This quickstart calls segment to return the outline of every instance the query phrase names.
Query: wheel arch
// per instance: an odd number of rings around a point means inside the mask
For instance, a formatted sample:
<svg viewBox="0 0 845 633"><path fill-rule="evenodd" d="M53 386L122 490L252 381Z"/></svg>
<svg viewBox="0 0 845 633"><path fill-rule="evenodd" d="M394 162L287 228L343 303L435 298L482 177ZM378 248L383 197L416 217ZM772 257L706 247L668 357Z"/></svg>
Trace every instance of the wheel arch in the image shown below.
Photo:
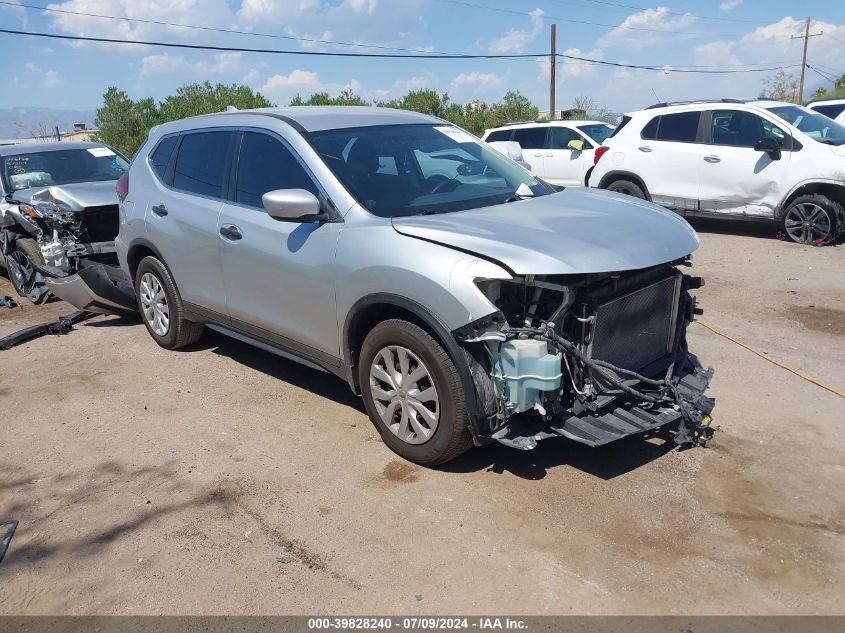
<svg viewBox="0 0 845 633"><path fill-rule="evenodd" d="M376 293L363 297L354 303L344 322L342 335L343 355L348 381L355 394L360 392L357 370L360 352L367 335L376 325L388 319L399 318L414 323L426 331L440 343L450 356L459 374L466 398L467 411L470 418L470 428L474 436L477 435L481 421L484 417L483 410L476 391L469 366L459 343L440 318L425 306L409 298L389 293Z"/></svg>
<svg viewBox="0 0 845 633"><path fill-rule="evenodd" d="M135 276L140 263L146 256L154 256L166 265L166 263L159 250L149 241L143 238L138 238L132 242L127 250L127 264L130 274L130 282L134 283Z"/></svg>
<svg viewBox="0 0 845 633"><path fill-rule="evenodd" d="M614 182L620 180L628 180L638 185L643 191L648 201L651 201L651 196L648 188L642 178L632 172L620 170L615 170L609 172L603 176L597 188L605 189Z"/></svg>
<svg viewBox="0 0 845 633"><path fill-rule="evenodd" d="M845 185L834 181L813 181L802 183L793 188L784 198L782 202L777 208L775 212L775 220L782 220L785 213L791 203L800 196L818 194L823 195L838 203L841 207L845 208ZM845 221L845 217L838 217L840 225Z"/></svg>

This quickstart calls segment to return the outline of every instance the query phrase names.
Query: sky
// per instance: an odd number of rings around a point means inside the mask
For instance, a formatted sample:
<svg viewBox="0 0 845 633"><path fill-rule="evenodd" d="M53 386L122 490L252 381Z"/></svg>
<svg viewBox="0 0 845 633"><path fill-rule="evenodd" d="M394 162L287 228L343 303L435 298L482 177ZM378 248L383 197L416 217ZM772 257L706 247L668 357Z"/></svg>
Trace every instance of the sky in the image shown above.
<svg viewBox="0 0 845 633"><path fill-rule="evenodd" d="M823 32L809 41L809 64L826 76L845 74L845 2L824 0L754 0L687 0L651 4L646 0L71 0L50 4L37 0L8 0L0 4L0 28L83 36L305 51L389 52L381 49L321 43L316 40L447 53L529 54L523 59L466 59L462 60L337 58L168 49L136 45L71 42L0 33L6 89L3 106L93 109L100 105L103 92L112 84L135 98L163 98L185 83L203 81L246 84L283 106L295 95L350 88L368 100L388 100L414 89L433 88L461 104L477 99L494 102L510 89L520 90L542 109L549 107L549 59L532 55L548 54L550 24L557 23L557 52L593 60L655 66L659 70L639 70L566 60L558 61L557 107L568 107L576 96L587 95L616 112L635 110L659 101L725 97L746 98L757 96L768 73L717 75L683 74L671 69L692 65L724 70L785 66L798 75L803 42L789 37L803 33L806 16L813 16L811 33ZM135 22L131 18L249 32L236 34ZM807 94L831 82L813 70L807 70ZM121 17L117 20L46 11L42 8ZM37 5L43 9L26 9L21 4Z"/></svg>

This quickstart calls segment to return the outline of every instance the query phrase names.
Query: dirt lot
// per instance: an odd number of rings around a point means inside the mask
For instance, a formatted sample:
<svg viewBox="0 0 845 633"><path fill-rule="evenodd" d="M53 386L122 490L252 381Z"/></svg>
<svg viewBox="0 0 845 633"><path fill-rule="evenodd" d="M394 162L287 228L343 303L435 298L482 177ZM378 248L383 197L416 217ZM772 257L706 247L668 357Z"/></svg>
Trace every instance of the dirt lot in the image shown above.
<svg viewBox="0 0 845 633"><path fill-rule="evenodd" d="M212 333L186 352L158 349L138 322L102 317L83 324L65 338L46 337L0 354L0 394L4 425L0 440L0 520L18 518L20 526L0 570L3 581L2 614L535 613L539 614L742 613L844 613L845 572L845 401L694 324L690 346L717 371L711 392L718 400L715 418L721 430L707 448L677 453L669 445L637 438L596 450L560 438L525 453L494 446L475 450L440 470L425 470L397 459L378 439L359 402L341 381ZM694 270L708 281L698 294L706 311L703 319L772 357L845 391L845 247L811 248L776 241L768 229L699 225L703 239ZM0 335L71 310L64 304L0 311ZM11 293L7 279L1 279L0 295Z"/></svg>

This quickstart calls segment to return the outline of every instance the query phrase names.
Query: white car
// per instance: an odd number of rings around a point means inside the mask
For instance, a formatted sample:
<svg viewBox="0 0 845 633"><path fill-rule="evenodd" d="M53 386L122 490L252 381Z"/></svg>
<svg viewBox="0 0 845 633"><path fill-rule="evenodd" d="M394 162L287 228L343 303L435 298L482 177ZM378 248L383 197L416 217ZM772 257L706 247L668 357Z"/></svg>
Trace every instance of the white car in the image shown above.
<svg viewBox="0 0 845 633"><path fill-rule="evenodd" d="M589 173L593 166L595 150L610 136L614 128L606 123L595 121L560 121L559 120L509 124L486 130L481 139L487 142L515 141L522 147L524 160L529 164L532 173L543 180L557 186L586 186Z"/></svg>
<svg viewBox="0 0 845 633"><path fill-rule="evenodd" d="M735 100L658 105L626 115L615 132L596 153L596 165L589 179L590 186L624 193L656 202L689 217L708 216L745 219L771 219L781 224L784 235L795 242L818 245L835 241L845 225L845 127L818 113L798 105L771 101L744 102Z"/></svg>
<svg viewBox="0 0 845 633"><path fill-rule="evenodd" d="M809 103L807 107L828 117L845 126L845 99L840 98L838 99L829 99L821 100Z"/></svg>

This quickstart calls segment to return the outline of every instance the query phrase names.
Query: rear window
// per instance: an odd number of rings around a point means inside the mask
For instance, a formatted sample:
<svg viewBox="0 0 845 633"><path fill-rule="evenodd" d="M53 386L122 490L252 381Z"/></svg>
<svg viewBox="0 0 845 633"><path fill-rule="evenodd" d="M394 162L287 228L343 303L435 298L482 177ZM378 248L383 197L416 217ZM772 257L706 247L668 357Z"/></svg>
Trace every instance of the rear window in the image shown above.
<svg viewBox="0 0 845 633"><path fill-rule="evenodd" d="M612 138L616 136L633 118L627 115L622 117L620 124L613 131L608 138Z"/></svg>
<svg viewBox="0 0 845 633"><path fill-rule="evenodd" d="M698 134L698 130L701 114L700 112L684 112L658 116L653 119L643 128L641 135L642 139L678 142L696 142Z"/></svg>
<svg viewBox="0 0 845 633"><path fill-rule="evenodd" d="M519 143L522 149L541 149L544 147L546 132L546 127L533 127L514 130L513 140Z"/></svg>
<svg viewBox="0 0 845 633"><path fill-rule="evenodd" d="M232 133L220 131L185 134L179 147L174 174L173 186L181 190L212 197L222 198L229 149Z"/></svg>
<svg viewBox="0 0 845 633"><path fill-rule="evenodd" d="M832 119L834 119L845 110L845 103L841 104L817 105L811 106L811 109L816 111Z"/></svg>
<svg viewBox="0 0 845 633"><path fill-rule="evenodd" d="M485 140L487 142L505 141L509 141L513 130L507 129L509 130L500 130L491 132Z"/></svg>
<svg viewBox="0 0 845 633"><path fill-rule="evenodd" d="M165 173L174 149L178 140L178 136L170 136L161 140L158 145L152 153L150 157L150 162L154 171L163 181L165 178Z"/></svg>

